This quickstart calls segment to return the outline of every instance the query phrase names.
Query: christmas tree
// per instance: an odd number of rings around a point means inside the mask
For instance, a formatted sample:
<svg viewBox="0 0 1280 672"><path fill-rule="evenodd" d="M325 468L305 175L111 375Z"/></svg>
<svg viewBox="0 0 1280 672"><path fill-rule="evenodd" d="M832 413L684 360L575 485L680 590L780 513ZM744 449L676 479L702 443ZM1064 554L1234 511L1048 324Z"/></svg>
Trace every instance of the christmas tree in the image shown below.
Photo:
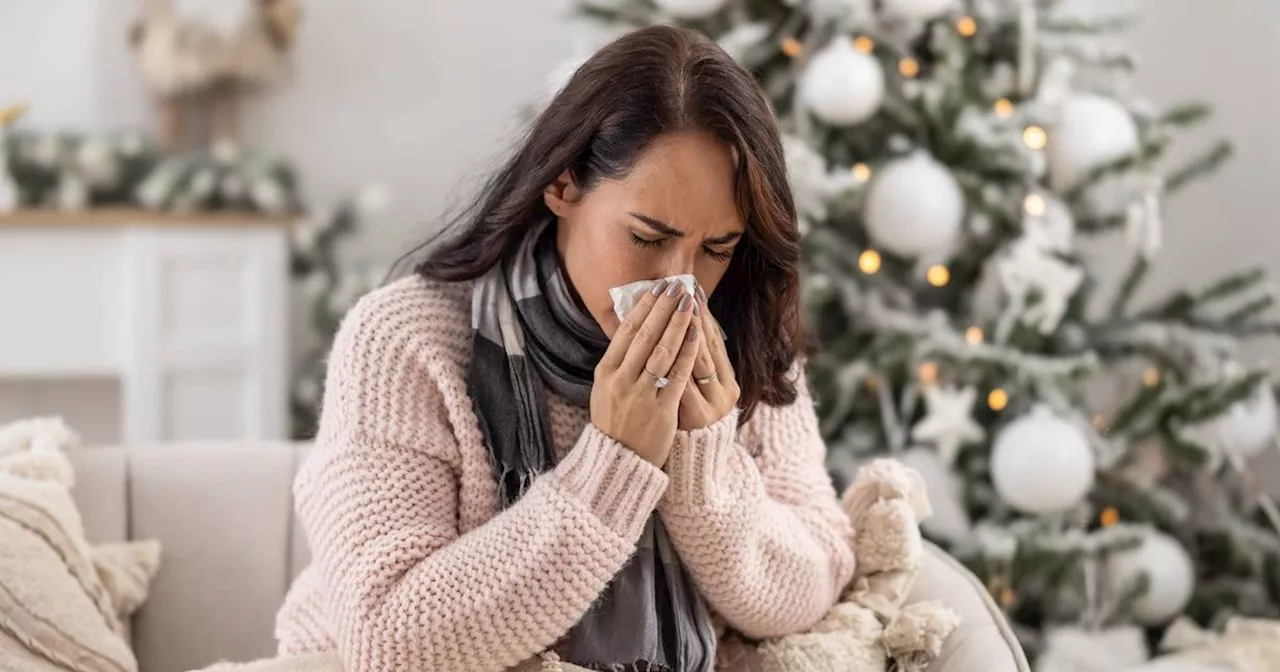
<svg viewBox="0 0 1280 672"><path fill-rule="evenodd" d="M1211 284L1148 301L1134 299L1151 265L1159 262L1163 208L1178 191L1228 158L1228 143L1211 144L1180 164L1167 158L1175 137L1210 114L1199 102L1159 110L1132 91L1135 61L1122 38L1136 16L1116 13L1111 2L1036 0L578 0L572 15L611 34L655 23L685 25L708 35L759 79L778 115L805 243L805 302L821 351L808 362L834 476L841 485L870 456L893 455L918 470L928 484L935 511L924 531L983 578L1029 652L1049 667L1064 648L1095 642L1114 652L1106 670L1140 661L1180 616L1214 628L1234 614L1280 616L1280 517L1245 468L1245 460L1274 444L1276 409L1268 373L1240 353L1243 340L1280 333L1280 322L1268 314L1274 299L1260 270L1235 271ZM1084 243L1122 248L1129 261L1121 281L1105 284Z"/></svg>

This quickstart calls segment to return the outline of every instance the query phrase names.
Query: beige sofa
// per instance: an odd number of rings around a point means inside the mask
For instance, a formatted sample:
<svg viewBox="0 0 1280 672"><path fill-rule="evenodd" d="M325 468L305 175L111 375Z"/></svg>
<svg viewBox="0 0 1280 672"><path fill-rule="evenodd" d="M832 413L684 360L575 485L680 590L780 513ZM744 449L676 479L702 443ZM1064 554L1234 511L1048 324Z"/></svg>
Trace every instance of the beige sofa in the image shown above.
<svg viewBox="0 0 1280 672"><path fill-rule="evenodd" d="M149 598L132 622L133 644L143 672L177 672L200 668L220 660L243 661L273 655L273 619L291 580L308 561L307 544L291 508L291 481L308 446L288 443L204 442L133 448L89 447L73 454L78 479L74 490L91 542L156 538L163 543L163 558ZM933 548L919 578L913 599L939 598L962 614L963 626L949 638L941 658L931 667L931 672L1027 672L1030 668L984 589L962 566Z"/></svg>

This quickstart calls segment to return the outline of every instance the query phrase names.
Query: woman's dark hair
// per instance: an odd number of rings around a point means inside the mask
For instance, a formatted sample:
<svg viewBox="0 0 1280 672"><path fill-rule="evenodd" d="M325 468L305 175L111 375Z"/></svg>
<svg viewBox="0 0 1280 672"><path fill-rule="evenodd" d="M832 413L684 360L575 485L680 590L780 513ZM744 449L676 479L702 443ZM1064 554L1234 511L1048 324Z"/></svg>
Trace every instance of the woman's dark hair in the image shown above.
<svg viewBox="0 0 1280 672"><path fill-rule="evenodd" d="M712 134L734 150L736 157L736 200L747 229L709 306L728 334L727 348L741 391L739 403L745 420L759 402L782 406L796 400L796 382L787 374L805 345L799 298L800 243L779 134L770 104L753 77L707 37L688 29L653 25L614 39L585 62L533 123L515 152L450 227L461 225L462 231L437 247L415 270L424 277L448 281L473 280L483 275L515 247L530 225L551 214L543 198L544 189L567 169L584 192L605 180L623 178L660 134L698 129Z"/></svg>

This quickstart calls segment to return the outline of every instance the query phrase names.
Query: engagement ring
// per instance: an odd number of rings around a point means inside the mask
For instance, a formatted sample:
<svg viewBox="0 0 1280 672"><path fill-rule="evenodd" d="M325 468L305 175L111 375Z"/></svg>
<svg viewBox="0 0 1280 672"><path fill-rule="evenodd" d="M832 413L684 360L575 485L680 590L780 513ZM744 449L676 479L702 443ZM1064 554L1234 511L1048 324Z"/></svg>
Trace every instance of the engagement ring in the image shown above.
<svg viewBox="0 0 1280 672"><path fill-rule="evenodd" d="M654 379L654 386L659 389L665 388L670 383L669 378L662 376L658 376L650 372L645 368L645 373Z"/></svg>

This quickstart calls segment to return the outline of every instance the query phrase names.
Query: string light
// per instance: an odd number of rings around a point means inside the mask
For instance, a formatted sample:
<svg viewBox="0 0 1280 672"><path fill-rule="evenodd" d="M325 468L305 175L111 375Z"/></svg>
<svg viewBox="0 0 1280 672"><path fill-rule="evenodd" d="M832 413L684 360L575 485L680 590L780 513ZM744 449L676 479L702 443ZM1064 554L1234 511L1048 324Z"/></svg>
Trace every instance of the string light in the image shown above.
<svg viewBox="0 0 1280 672"><path fill-rule="evenodd" d="M939 369L937 363L932 361L925 361L920 366L918 370L918 377L921 383L928 385L934 384L938 378Z"/></svg>
<svg viewBox="0 0 1280 672"><path fill-rule="evenodd" d="M1000 601L1002 606L1006 608L1011 607L1016 601L1016 592L1011 588L1006 587L1000 591Z"/></svg>
<svg viewBox="0 0 1280 672"><path fill-rule="evenodd" d="M1008 119L1013 116L1015 109L1014 104L1008 98L1001 98L994 103L994 111L996 115L1003 119Z"/></svg>
<svg viewBox="0 0 1280 672"><path fill-rule="evenodd" d="M1025 144L1030 148L1034 150L1040 150L1046 148L1048 140L1047 133L1042 127L1032 125L1024 129L1023 138Z"/></svg>
<svg viewBox="0 0 1280 672"><path fill-rule="evenodd" d="M929 283L936 287L944 287L949 281L950 277L950 273L946 266L941 264L935 264L928 267L926 274L926 278Z"/></svg>
<svg viewBox="0 0 1280 672"><path fill-rule="evenodd" d="M870 166L864 163L857 163L852 168L852 173L856 181L865 183L870 179L872 172Z"/></svg>
<svg viewBox="0 0 1280 672"><path fill-rule="evenodd" d="M915 78L919 73L920 67L919 63L916 59L909 57L905 57L899 61L899 70L902 75L907 78Z"/></svg>
<svg viewBox="0 0 1280 672"><path fill-rule="evenodd" d="M859 269L865 274L870 275L875 273L880 269L882 261L881 256L876 250L869 249L864 251L859 255L858 262Z"/></svg>
<svg viewBox="0 0 1280 672"><path fill-rule="evenodd" d="M959 34L964 37L971 37L976 34L978 28L976 20L970 16L964 16L957 20L956 27Z"/></svg>
<svg viewBox="0 0 1280 672"><path fill-rule="evenodd" d="M1111 527L1117 524L1120 520L1120 515L1117 509L1112 506L1107 506L1102 512L1100 518L1100 522L1103 527Z"/></svg>
<svg viewBox="0 0 1280 672"><path fill-rule="evenodd" d="M1091 423L1094 429L1099 432L1104 432L1107 428L1107 424L1105 416L1099 412L1093 415Z"/></svg>
<svg viewBox="0 0 1280 672"><path fill-rule="evenodd" d="M1000 411L1006 408L1008 403L1008 394L1003 388L995 388L989 393L987 401L990 408L996 411Z"/></svg>
<svg viewBox="0 0 1280 672"><path fill-rule="evenodd" d="M873 373L865 379L864 385L868 391L875 392L879 386L879 377Z"/></svg>
<svg viewBox="0 0 1280 672"><path fill-rule="evenodd" d="M1146 370L1143 375L1143 382L1146 387L1154 387L1160 383L1160 373L1158 369L1151 367Z"/></svg>
<svg viewBox="0 0 1280 672"><path fill-rule="evenodd" d="M798 58L804 51L802 43L794 37L788 37L781 42L781 49L784 54L791 58Z"/></svg>
<svg viewBox="0 0 1280 672"><path fill-rule="evenodd" d="M869 37L864 35L856 38L854 42L854 46L856 50L865 54L871 54L874 49L874 41Z"/></svg>
<svg viewBox="0 0 1280 672"><path fill-rule="evenodd" d="M984 335L982 329L976 326L971 326L966 330L965 337L967 343L972 346L980 345L983 341Z"/></svg>
<svg viewBox="0 0 1280 672"><path fill-rule="evenodd" d="M1039 217L1044 215L1047 209L1047 202L1044 196L1037 193L1031 193L1026 196L1023 203L1025 212L1034 217Z"/></svg>

